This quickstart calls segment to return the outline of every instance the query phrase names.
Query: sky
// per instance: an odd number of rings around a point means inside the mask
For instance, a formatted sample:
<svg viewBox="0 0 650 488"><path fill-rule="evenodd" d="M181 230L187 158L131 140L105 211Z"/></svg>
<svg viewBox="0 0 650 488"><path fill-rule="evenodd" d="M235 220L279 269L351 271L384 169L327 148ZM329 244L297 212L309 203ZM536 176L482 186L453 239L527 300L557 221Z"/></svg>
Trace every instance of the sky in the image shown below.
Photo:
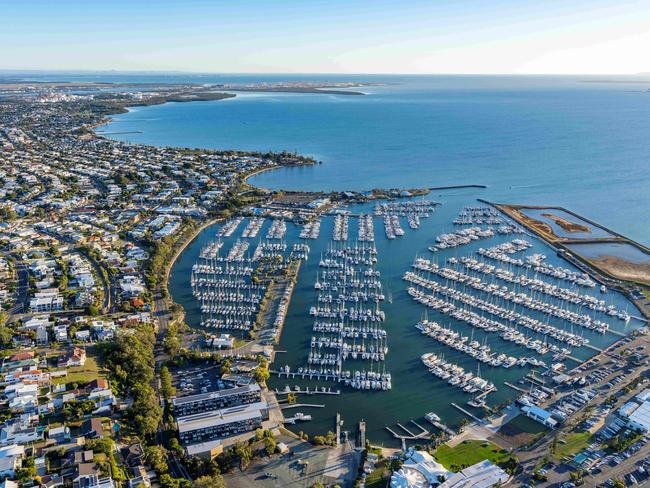
<svg viewBox="0 0 650 488"><path fill-rule="evenodd" d="M650 72L650 0L391 0L228 0L83 1L71 0L0 0L0 69L186 71L208 73L354 73L473 74L630 74Z"/></svg>

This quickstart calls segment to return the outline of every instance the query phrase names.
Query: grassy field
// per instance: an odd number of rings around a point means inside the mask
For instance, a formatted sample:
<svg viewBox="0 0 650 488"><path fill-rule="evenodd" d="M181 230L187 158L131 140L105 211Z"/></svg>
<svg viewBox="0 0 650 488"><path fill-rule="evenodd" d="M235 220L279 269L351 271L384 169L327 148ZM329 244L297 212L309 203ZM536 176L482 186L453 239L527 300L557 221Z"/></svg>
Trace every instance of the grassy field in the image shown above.
<svg viewBox="0 0 650 488"><path fill-rule="evenodd" d="M559 460L566 456L572 457L585 448L591 443L592 434L588 432L581 432L577 433L570 433L562 438L562 437L559 438L555 454L555 458ZM560 438L565 441L565 443L559 442Z"/></svg>
<svg viewBox="0 0 650 488"><path fill-rule="evenodd" d="M474 440L466 440L452 448L444 444L437 448L434 457L437 461L448 469L456 471L472 465L487 459L496 464L497 463L504 461L510 457L507 451L488 441Z"/></svg>
<svg viewBox="0 0 650 488"><path fill-rule="evenodd" d="M84 366L77 366L68 368L68 372L67 376L53 378L52 383L60 384L63 383L69 384L70 383L76 383L79 385L84 385L98 378L105 376L99 367L95 358L89 355L88 354Z"/></svg>

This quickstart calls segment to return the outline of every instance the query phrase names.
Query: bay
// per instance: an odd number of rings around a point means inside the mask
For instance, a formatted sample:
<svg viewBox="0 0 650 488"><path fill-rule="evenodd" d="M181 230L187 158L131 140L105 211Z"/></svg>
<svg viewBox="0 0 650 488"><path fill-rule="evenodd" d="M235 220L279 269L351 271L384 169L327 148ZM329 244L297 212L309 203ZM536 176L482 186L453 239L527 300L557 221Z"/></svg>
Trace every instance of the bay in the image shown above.
<svg viewBox="0 0 650 488"><path fill-rule="evenodd" d="M251 150L291 150L315 156L324 163L312 167L281 169L261 174L249 180L255 185L276 189L327 190L362 190L377 187L414 187L462 184L487 184L486 190L435 191L431 196L444 204L420 229L392 242L385 239L379 222L376 228L382 277L394 300L385 304L390 351L385 366L394 375L392 392L345 391L339 397L311 397L301 400L326 404L326 409L305 411L315 416L313 422L297 426L312 435L334 429L334 413L340 411L352 436L360 419L368 420L368 437L376 442L396 445L384 427L422 417L427 411L436 411L448 424L457 426L462 416L449 402L465 403L467 396L430 375L419 360L423 352L444 351L447 358L472 371L477 361L436 344L413 328L425 310L408 297L402 277L416 254L427 255L436 235L453 230L452 220L463 206L476 204L476 197L511 203L562 205L640 241L650 243L650 228L644 224L650 201L647 155L650 149L650 94L638 83L594 83L576 77L372 77L376 85L362 88L366 96L312 94L244 93L232 99L215 102L174 103L140 108L118 116L103 131L143 132L110 136L145 144ZM312 260L303 265L288 315L277 365L289 364L293 370L306 363L313 319L307 313L315 298L313 287L319 252L326 247L332 226L330 217L324 219L320 241L312 244ZM204 231L180 256L171 273L171 295L187 309L190 326L200 323L200 313L189 288L189 275L201 246L216 236L216 226ZM528 369L485 369L481 373L500 388L487 402L494 406L516 395L503 382L514 382ZM543 242L531 237L535 252L545 253L551 263L568 267ZM487 340L497 352L522 355L516 346L494 337ZM469 336L471 327L432 313L428 316ZM482 245L478 244L438 253L441 264L446 257L466 255ZM599 348L615 341L615 336L584 333ZM619 294L610 293L606 300L634 312ZM281 388L302 382L273 379L270 386ZM626 332L639 325L612 322L612 328ZM296 242L298 229L289 225L288 243ZM584 349L573 353L583 359L594 353ZM492 245L507 239L498 236L483 244ZM356 235L356 224L351 227L350 236Z"/></svg>

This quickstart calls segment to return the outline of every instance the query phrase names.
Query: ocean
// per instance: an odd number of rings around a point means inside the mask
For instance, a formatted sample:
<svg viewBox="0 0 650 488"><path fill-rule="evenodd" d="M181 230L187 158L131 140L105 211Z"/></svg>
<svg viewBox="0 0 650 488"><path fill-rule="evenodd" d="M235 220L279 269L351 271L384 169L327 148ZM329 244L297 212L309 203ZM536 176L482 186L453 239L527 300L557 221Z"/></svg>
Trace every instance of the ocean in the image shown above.
<svg viewBox="0 0 650 488"><path fill-rule="evenodd" d="M291 150L316 157L324 163L310 168L283 169L259 175L250 181L262 187L313 190L357 190L378 187L415 187L473 183L489 185L481 196L499 202L565 206L636 240L650 245L650 227L645 222L650 203L650 84L592 76L572 77L508 77L450 76L358 77L378 85L361 89L367 96L261 93L246 93L224 101L169 104L136 109L130 113L115 116L112 124L102 129L108 132L144 132L111 136L148 144L259 150ZM264 78L242 76L232 79L218 78L219 82L254 82ZM315 77L337 81L357 77ZM277 75L272 81L293 78Z"/></svg>
<svg viewBox="0 0 650 488"><path fill-rule="evenodd" d="M443 204L416 232L405 227L407 236L391 241L385 239L380 219L375 224L382 282L393 299L383 304L390 351L385 362L394 379L391 392L344 391L340 396L303 397L300 401L326 404L326 409L305 409L315 420L295 427L312 435L334 429L334 414L340 412L352 437L358 421L367 420L368 438L374 442L398 446L384 427L415 420L424 425L423 414L434 410L449 424L456 427L464 416L449 404L453 401L463 405L470 397L430 375L419 360L423 352L444 352L447 359L475 372L477 361L421 335L413 325L423 317L424 307L411 301L401 278L416 254L427 256L436 235L454 230L452 220L465 205L475 205L477 197L499 202L565 206L634 239L650 244L650 229L645 223L649 203L650 97L645 84L596 81L595 77L373 77L374 86L360 88L366 96L310 94L246 93L225 101L169 104L136 109L115 117L112 123L100 129L109 133L143 131L109 136L146 144L250 150L290 150L314 156L323 163L309 168L280 169L258 175L250 181L259 187L310 190L359 190L380 187L416 187L483 183L488 189L434 191L429 197ZM331 235L332 218L324 218L319 241L312 243L311 259L303 264L287 319L275 366L290 365L294 371L305 362L312 333L308 311L316 298L313 286L318 270L318 257ZM189 275L201 246L215 237L216 226L205 230L181 255L172 270L170 288L173 298L186 308L189 325L200 323L200 313L189 288ZM491 406L515 397L516 392L503 384L521 378L529 368L483 368L481 374L499 387L487 400ZM499 237L437 254L439 260L467 255L482 246L491 246L513 237ZM487 339L493 350L515 355L530 354L490 333ZM568 267L547 245L533 237L525 237L553 264ZM469 336L473 328L430 311L428 317ZM584 331L594 346L604 347L617 337ZM622 296L610 292L605 300L633 312ZM610 320L612 328L625 333L640 324ZM273 379L269 384L276 388L314 383ZM296 242L299 229L289 224L287 243ZM595 351L574 349L574 355L584 360ZM238 238L244 225L226 242L225 249ZM485 334L474 331L474 339L482 341ZM356 236L356 222L350 227L350 237ZM351 209L357 212L370 210L369 206ZM259 236L265 236L268 221Z"/></svg>

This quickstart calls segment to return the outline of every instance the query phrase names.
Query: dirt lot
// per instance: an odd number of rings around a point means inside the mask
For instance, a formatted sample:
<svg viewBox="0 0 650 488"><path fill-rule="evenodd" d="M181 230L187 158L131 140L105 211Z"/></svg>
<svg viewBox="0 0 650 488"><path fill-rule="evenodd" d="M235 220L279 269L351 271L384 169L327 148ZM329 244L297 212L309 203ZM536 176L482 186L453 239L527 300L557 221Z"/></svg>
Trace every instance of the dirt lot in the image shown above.
<svg viewBox="0 0 650 488"><path fill-rule="evenodd" d="M291 452L283 455L277 454L271 457L256 458L243 473L237 469L224 476L227 486L231 488L281 487L309 488L319 481L326 486L336 484L345 487L353 486L360 458L358 453L346 446L339 448L316 447L297 438L287 435L280 435L277 440L286 444Z"/></svg>
<svg viewBox="0 0 650 488"><path fill-rule="evenodd" d="M596 266L602 269L611 275L620 279L632 281L644 282L650 284L650 263L631 263L617 257L611 256L603 256L596 259L589 260Z"/></svg>
<svg viewBox="0 0 650 488"><path fill-rule="evenodd" d="M520 415L506 424L490 439L496 443L505 447L513 448L517 448L530 443L536 439L541 433L547 430L540 424L526 417Z"/></svg>

